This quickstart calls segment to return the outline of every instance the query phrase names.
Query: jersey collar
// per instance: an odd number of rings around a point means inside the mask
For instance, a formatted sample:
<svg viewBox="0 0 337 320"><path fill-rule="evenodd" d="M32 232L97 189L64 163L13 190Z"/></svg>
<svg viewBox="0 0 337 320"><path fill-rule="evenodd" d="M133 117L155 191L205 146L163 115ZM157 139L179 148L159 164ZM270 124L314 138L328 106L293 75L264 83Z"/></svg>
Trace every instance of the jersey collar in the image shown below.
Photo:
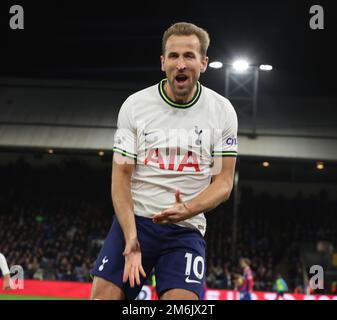
<svg viewBox="0 0 337 320"><path fill-rule="evenodd" d="M183 104L180 104L173 101L168 97L164 90L164 84L166 80L167 82L167 78L160 80L158 87L160 95L165 102L171 106L177 108L183 109L188 108L194 105L199 99L201 95L202 87L199 81L197 81L197 89L195 94L191 101L188 102Z"/></svg>

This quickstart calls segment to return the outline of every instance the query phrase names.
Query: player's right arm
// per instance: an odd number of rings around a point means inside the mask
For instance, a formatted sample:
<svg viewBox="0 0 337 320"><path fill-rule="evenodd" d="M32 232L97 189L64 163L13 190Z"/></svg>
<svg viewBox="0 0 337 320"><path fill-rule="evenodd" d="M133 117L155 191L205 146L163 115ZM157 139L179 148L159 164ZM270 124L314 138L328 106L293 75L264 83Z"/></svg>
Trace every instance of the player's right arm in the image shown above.
<svg viewBox="0 0 337 320"><path fill-rule="evenodd" d="M141 261L141 248L137 236L137 232L131 190L131 179L137 158L137 144L135 122L132 117L132 102L128 98L122 106L119 112L117 126L118 128L114 138L114 151L112 177L112 199L115 212L123 233L125 241L125 249L123 253L125 259L125 263L123 277L123 282L129 281L131 287L134 287L135 282L140 286L140 275L146 277Z"/></svg>
<svg viewBox="0 0 337 320"><path fill-rule="evenodd" d="M112 199L116 215L124 235L125 241L125 249L123 253L125 259L125 263L123 277L123 282L129 281L131 287L134 287L135 282L140 286L140 274L144 277L146 277L141 261L141 252L140 245L138 240L134 213L133 208L133 202L131 194L131 177L135 165L129 161L127 157L124 157L116 152L114 155L112 175Z"/></svg>

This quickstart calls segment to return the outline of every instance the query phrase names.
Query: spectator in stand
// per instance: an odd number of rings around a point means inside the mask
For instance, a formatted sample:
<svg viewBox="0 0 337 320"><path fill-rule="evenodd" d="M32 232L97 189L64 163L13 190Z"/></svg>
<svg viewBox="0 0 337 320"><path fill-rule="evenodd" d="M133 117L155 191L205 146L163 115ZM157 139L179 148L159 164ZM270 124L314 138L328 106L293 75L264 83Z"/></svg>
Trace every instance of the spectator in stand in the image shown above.
<svg viewBox="0 0 337 320"><path fill-rule="evenodd" d="M297 285L294 290L294 293L297 294L303 294L303 289L301 285Z"/></svg>
<svg viewBox="0 0 337 320"><path fill-rule="evenodd" d="M276 291L276 295L275 300L280 300L278 299L284 300L284 292L289 291L288 286L284 279L282 278L281 274L277 274L275 282L273 288L274 291Z"/></svg>

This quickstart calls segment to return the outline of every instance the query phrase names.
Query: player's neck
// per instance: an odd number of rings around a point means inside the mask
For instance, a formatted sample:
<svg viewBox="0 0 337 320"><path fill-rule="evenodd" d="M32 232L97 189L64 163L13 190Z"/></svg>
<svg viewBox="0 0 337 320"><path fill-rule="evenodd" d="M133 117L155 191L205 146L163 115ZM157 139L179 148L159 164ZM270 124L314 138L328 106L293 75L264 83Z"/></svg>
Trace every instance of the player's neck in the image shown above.
<svg viewBox="0 0 337 320"><path fill-rule="evenodd" d="M184 104L190 102L196 94L197 86L194 86L193 90L188 94L183 96L174 94L174 93L169 84L167 80L166 82L165 80L163 88L167 96L174 102L180 104Z"/></svg>

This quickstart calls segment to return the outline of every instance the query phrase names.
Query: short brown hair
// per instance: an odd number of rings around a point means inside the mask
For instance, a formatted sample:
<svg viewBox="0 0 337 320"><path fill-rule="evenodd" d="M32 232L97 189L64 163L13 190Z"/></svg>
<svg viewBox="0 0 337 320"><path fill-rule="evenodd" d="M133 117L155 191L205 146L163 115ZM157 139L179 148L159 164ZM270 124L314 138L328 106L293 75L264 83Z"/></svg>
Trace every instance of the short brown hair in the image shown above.
<svg viewBox="0 0 337 320"><path fill-rule="evenodd" d="M180 23L176 23L171 26L164 32L162 42L162 50L163 54L165 53L166 43L169 37L173 35L181 36L185 36L194 35L198 37L200 44L200 52L202 56L206 56L208 47L209 47L210 39L209 35L207 31L191 23L183 22L178 22Z"/></svg>
<svg viewBox="0 0 337 320"><path fill-rule="evenodd" d="M250 259L246 258L241 258L240 260L246 264L246 265L250 266L251 262Z"/></svg>

